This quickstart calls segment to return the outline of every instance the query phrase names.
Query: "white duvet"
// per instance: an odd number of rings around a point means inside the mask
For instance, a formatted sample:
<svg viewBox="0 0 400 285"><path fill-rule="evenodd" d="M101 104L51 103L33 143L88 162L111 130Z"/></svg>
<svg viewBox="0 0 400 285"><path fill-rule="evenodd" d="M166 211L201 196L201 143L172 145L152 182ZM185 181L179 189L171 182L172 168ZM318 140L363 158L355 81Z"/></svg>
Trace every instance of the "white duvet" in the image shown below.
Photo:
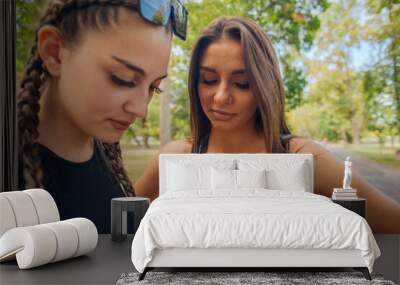
<svg viewBox="0 0 400 285"><path fill-rule="evenodd" d="M154 249L175 248L257 248L346 249L359 249L370 273L375 259L380 256L380 252L369 226L364 218L334 203L329 199L323 196L305 192L258 189L247 189L249 190L208 192L188 191L167 193L154 200L141 222L132 244L132 261L137 271L142 272L148 263L152 260Z"/></svg>

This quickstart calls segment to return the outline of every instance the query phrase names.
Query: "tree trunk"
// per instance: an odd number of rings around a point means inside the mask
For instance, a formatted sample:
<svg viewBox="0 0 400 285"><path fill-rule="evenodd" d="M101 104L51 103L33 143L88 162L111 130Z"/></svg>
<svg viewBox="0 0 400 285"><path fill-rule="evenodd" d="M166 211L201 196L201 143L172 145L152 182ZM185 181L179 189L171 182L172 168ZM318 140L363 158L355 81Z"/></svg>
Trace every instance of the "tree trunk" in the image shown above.
<svg viewBox="0 0 400 285"><path fill-rule="evenodd" d="M146 133L143 137L144 146L147 148L150 148L149 141L149 135L147 134Z"/></svg>
<svg viewBox="0 0 400 285"><path fill-rule="evenodd" d="M142 124L141 128L142 126L143 143L146 148L150 148L149 141L148 143L149 139L149 134L147 128L146 119L142 119Z"/></svg>
<svg viewBox="0 0 400 285"><path fill-rule="evenodd" d="M138 147L142 146L141 145L141 142L135 134L132 138Z"/></svg>
<svg viewBox="0 0 400 285"><path fill-rule="evenodd" d="M400 65L398 56L395 53L392 58L393 64L393 74L394 94L394 98L396 109L397 131L397 135L398 133L400 136L400 84L399 65Z"/></svg>
<svg viewBox="0 0 400 285"><path fill-rule="evenodd" d="M170 111L170 104L171 100L170 95L170 88L169 79L167 78L163 80L162 89L163 91L161 95L160 93L161 98L160 99L160 134L160 143L162 147L164 145L171 141L171 125L170 118L171 116Z"/></svg>
<svg viewBox="0 0 400 285"><path fill-rule="evenodd" d="M357 118L353 117L352 120L352 125L351 123L352 128L352 132L353 144L358 145L360 144L361 140L361 131L363 124L363 119L357 120Z"/></svg>
<svg viewBox="0 0 400 285"><path fill-rule="evenodd" d="M393 69L393 73L394 97L396 113L397 127L397 134L400 135L400 57L398 49L399 49L398 45L399 41L399 36L397 32L394 32L392 35L390 47L390 57L392 61ZM394 21L393 16L394 18L393 11L393 0L388 2L389 18L389 22L393 25Z"/></svg>

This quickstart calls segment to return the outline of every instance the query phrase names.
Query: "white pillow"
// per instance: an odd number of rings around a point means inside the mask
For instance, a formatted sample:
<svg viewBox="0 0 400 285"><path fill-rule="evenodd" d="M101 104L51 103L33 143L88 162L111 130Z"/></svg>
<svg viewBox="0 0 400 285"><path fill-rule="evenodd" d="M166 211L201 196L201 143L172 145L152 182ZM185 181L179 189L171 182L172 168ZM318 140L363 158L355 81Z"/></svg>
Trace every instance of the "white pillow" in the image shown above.
<svg viewBox="0 0 400 285"><path fill-rule="evenodd" d="M290 169L283 170L277 169L271 169L267 171L267 175L268 187L269 189L278 190L301 191L305 192L307 188L307 184L305 172L305 165L303 161L302 163L298 163L293 165Z"/></svg>
<svg viewBox="0 0 400 285"><path fill-rule="evenodd" d="M278 190L303 191L307 191L309 183L311 183L307 177L308 171L308 164L304 160L288 159L240 159L238 162L238 168L241 170L250 170L252 171L262 169L266 169L267 189Z"/></svg>
<svg viewBox="0 0 400 285"><path fill-rule="evenodd" d="M264 169L260 170L236 170L236 174L237 188L267 188L267 171Z"/></svg>
<svg viewBox="0 0 400 285"><path fill-rule="evenodd" d="M168 163L168 168L167 187L168 191L181 191L197 189L210 189L210 167L202 166L203 167L193 166L187 166L180 164L172 163Z"/></svg>
<svg viewBox="0 0 400 285"><path fill-rule="evenodd" d="M213 167L211 169L211 188L212 190L225 189L232 190L236 190L236 170L228 169L217 169Z"/></svg>
<svg viewBox="0 0 400 285"><path fill-rule="evenodd" d="M239 170L221 169L211 168L211 186L212 190L224 189L225 190L237 190L241 188L267 188L267 183L266 170Z"/></svg>
<svg viewBox="0 0 400 285"><path fill-rule="evenodd" d="M211 183L211 168L222 169L234 169L236 161L223 159L214 161L211 163L206 160L175 159L177 160L166 162L166 187L167 191L203 190L211 190L212 186Z"/></svg>

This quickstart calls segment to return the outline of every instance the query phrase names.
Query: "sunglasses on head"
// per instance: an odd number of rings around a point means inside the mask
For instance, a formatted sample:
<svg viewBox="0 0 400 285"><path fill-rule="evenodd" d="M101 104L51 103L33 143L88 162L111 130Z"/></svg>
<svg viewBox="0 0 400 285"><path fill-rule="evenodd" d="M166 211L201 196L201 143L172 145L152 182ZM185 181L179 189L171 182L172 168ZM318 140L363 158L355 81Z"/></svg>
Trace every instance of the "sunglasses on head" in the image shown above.
<svg viewBox="0 0 400 285"><path fill-rule="evenodd" d="M187 29L188 12L181 2L178 0L139 0L139 12L142 17L148 21L157 25L166 26L171 18L174 34L184 41L186 39Z"/></svg>

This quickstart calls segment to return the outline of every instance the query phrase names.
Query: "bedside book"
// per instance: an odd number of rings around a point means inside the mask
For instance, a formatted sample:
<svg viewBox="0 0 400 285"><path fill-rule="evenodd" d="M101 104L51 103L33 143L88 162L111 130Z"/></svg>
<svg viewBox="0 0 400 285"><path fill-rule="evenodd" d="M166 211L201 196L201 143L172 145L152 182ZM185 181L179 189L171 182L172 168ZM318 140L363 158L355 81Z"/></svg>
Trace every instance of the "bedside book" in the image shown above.
<svg viewBox="0 0 400 285"><path fill-rule="evenodd" d="M353 189L346 189L338 188L334 188L334 190L332 194L332 200L357 200L358 198L357 193L357 189L351 188Z"/></svg>
<svg viewBox="0 0 400 285"><path fill-rule="evenodd" d="M334 195L331 196L332 200L339 200L348 201L357 200L359 199L358 196L350 197L341 197L343 196L338 197Z"/></svg>
<svg viewBox="0 0 400 285"><path fill-rule="evenodd" d="M349 189L338 188L334 188L334 191L332 192L337 193L357 193L357 189L353 188Z"/></svg>

